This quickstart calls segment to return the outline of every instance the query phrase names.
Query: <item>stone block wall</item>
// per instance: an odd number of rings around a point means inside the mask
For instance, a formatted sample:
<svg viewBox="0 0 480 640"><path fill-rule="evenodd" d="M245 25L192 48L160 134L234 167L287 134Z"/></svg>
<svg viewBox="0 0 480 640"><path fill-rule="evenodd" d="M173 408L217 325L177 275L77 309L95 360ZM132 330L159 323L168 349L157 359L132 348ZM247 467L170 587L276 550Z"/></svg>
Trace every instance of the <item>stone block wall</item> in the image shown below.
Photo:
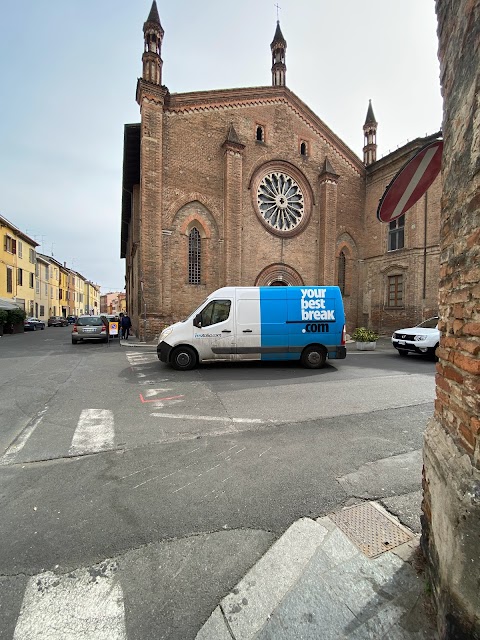
<svg viewBox="0 0 480 640"><path fill-rule="evenodd" d="M430 577L438 612L438 627L441 638L478 640L480 636L480 328L480 116L478 101L480 89L480 3L476 0L436 0L436 8L438 20L439 52L444 103L444 149L442 173L443 185L440 239L440 274L439 299L441 338L437 368L437 394L434 414L426 430L424 455L424 495L422 525L422 546L428 561Z"/></svg>

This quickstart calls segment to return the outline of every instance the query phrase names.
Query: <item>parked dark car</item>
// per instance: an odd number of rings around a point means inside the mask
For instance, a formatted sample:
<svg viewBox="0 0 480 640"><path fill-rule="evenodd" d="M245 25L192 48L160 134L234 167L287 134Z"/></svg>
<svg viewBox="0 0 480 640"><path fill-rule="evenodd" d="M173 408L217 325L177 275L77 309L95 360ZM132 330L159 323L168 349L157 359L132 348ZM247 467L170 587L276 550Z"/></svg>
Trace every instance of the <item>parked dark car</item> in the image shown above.
<svg viewBox="0 0 480 640"><path fill-rule="evenodd" d="M29 317L24 320L24 331L29 331L44 330L45 328L45 322L42 321L37 318L33 317Z"/></svg>
<svg viewBox="0 0 480 640"><path fill-rule="evenodd" d="M68 317L67 315L67 320L68 324L74 324L76 322L77 318L77 317L73 315L69 315Z"/></svg>
<svg viewBox="0 0 480 640"><path fill-rule="evenodd" d="M68 324L67 318L66 318L62 316L53 316L48 319L48 326L50 327L67 326Z"/></svg>

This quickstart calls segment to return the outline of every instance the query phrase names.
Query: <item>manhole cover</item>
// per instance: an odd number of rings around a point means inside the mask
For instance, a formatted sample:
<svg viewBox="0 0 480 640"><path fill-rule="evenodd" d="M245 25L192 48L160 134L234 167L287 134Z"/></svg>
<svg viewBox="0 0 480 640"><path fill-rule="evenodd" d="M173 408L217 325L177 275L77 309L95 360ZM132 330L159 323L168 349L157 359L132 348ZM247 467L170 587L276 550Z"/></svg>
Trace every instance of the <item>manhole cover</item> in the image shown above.
<svg viewBox="0 0 480 640"><path fill-rule="evenodd" d="M349 538L367 557L375 557L412 539L413 535L397 524L372 503L363 503L345 509L339 512L333 513L328 516Z"/></svg>

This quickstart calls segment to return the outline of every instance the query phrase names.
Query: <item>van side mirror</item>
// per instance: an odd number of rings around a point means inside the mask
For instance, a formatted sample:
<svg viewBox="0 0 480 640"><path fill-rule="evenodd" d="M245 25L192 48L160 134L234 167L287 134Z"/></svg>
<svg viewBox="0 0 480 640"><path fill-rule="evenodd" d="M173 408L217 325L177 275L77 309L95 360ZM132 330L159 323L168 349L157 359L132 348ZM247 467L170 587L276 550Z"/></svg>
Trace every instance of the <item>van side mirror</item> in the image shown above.
<svg viewBox="0 0 480 640"><path fill-rule="evenodd" d="M197 314L194 319L193 324L195 327L200 328L201 328L202 325L201 320L201 314Z"/></svg>

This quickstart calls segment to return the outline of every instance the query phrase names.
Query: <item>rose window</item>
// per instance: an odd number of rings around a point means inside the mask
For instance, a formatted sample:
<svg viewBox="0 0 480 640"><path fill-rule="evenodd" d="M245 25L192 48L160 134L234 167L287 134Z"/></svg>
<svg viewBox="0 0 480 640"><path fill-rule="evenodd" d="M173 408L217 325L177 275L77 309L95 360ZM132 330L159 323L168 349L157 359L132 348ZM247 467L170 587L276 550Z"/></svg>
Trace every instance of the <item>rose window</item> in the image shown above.
<svg viewBox="0 0 480 640"><path fill-rule="evenodd" d="M273 172L266 175L261 181L258 187L257 194L257 202L260 214L264 222L275 231L280 232L288 232L296 228L302 220L304 213L304 197L302 191L296 181L290 176L283 172Z"/></svg>

